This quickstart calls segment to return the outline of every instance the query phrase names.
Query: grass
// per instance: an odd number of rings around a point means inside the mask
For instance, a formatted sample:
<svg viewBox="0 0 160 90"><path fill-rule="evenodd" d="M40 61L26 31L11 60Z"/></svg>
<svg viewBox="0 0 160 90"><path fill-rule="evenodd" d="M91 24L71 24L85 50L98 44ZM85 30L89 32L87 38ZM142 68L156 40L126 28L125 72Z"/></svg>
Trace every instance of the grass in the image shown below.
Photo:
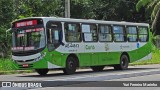
<svg viewBox="0 0 160 90"><path fill-rule="evenodd" d="M12 65L11 67L12 63L10 59L6 59L2 58L0 60L0 74L10 74L15 72L15 71L12 67Z"/></svg>
<svg viewBox="0 0 160 90"><path fill-rule="evenodd" d="M11 67L12 64L11 59L7 59L1 58L0 61L0 71L6 71L13 70L12 65Z"/></svg>
<svg viewBox="0 0 160 90"><path fill-rule="evenodd" d="M12 61L13 60L9 59L0 58L0 74L14 74L23 73L27 73L34 72L31 70L14 70L12 67Z"/></svg>

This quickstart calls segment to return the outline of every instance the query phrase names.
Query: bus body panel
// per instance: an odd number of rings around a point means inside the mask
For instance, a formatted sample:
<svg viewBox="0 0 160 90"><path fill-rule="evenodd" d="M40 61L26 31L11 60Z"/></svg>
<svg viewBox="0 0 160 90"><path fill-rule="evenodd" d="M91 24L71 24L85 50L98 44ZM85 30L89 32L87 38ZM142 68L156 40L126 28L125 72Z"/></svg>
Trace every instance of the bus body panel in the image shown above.
<svg viewBox="0 0 160 90"><path fill-rule="evenodd" d="M147 55L150 55L151 54L151 50L146 50L146 48L151 48L150 45L152 43L148 43L143 46L142 46L138 49L130 51L120 51L122 52L116 51L100 52L92 52L94 53L88 52L84 52L86 53L81 52L77 53L73 52L63 53L63 51L57 51L47 52L45 57L42 59L34 63L33 62L33 67L31 67L31 69L42 68L47 68L51 69L58 68L64 68L65 66L66 59L71 53L75 53L77 56L79 60L80 64L80 66L91 66L106 65L110 65L119 64L119 59L122 53L123 52L127 52L130 58L130 62L134 62L135 61L140 60L144 57L146 56L148 57L144 59L151 59L151 57ZM43 51L45 52L48 50L46 49ZM114 45L113 46L114 48ZM95 47L96 49L96 46Z"/></svg>
<svg viewBox="0 0 160 90"><path fill-rule="evenodd" d="M48 49L47 45L43 51L39 52L41 56L44 55L43 57L36 60L37 57L35 56L34 62L30 64L29 62L28 65L30 66L26 67L23 67L24 64L17 64L16 61L13 61L13 66L17 69L41 69L46 68L50 69L59 68L65 68L66 64L67 57L71 54L75 54L78 58L79 62L79 66L91 66L108 65L112 65L119 64L120 62L120 58L123 52L124 52L128 53L129 57L130 63L135 61L145 59L143 60L150 59L151 59L151 33L149 33L149 41L147 42L127 42L129 41L123 42L98 42L83 42L85 41L79 42L66 42L65 38L64 23L67 22L87 23L105 24L118 25L127 25L142 26L149 27L149 25L144 23L133 23L125 22L107 21L87 20L74 19L58 18L52 18L42 17L45 29L46 30L47 27L46 26L47 22L52 21L56 21L62 22L62 26L63 38L62 43L63 41L64 45L60 45L59 47L52 51L48 51ZM22 58L27 57L25 56L18 56ZM28 55L28 57L31 57L31 55ZM47 34L45 31L45 36ZM47 44L47 39L46 38L46 42Z"/></svg>

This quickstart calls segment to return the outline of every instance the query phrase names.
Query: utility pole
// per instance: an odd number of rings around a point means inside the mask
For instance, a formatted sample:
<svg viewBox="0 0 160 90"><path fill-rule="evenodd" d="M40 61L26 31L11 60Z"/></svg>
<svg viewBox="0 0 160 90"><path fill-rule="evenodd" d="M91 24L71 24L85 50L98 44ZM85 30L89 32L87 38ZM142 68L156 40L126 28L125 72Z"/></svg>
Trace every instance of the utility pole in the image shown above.
<svg viewBox="0 0 160 90"><path fill-rule="evenodd" d="M70 18L70 0L65 0L65 18Z"/></svg>

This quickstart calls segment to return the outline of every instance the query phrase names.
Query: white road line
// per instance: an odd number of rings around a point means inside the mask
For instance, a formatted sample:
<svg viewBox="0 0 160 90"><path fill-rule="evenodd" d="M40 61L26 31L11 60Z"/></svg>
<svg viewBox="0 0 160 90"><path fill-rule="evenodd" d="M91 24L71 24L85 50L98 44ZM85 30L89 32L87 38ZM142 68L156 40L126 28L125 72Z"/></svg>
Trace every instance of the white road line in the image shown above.
<svg viewBox="0 0 160 90"><path fill-rule="evenodd" d="M59 81L72 80L81 79L85 78L89 78L93 77L91 78L95 77L99 77L113 75L121 75L128 74L132 74L145 73L155 71L160 71L159 69L152 69L147 71L145 70L146 71L142 70L135 71L125 72L119 72L107 74L102 74L104 73L100 74L95 74L94 76L94 73L91 77L91 75L85 75L80 77L80 76L73 77L65 78L65 77L60 79L48 80L43 80L46 81Z"/></svg>

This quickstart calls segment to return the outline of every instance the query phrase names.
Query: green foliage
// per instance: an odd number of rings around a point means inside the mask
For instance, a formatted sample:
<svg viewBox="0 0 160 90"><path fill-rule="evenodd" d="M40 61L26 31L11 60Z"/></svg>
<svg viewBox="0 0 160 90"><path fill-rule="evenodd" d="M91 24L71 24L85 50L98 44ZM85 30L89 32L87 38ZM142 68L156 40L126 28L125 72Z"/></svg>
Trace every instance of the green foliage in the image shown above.
<svg viewBox="0 0 160 90"><path fill-rule="evenodd" d="M93 18L93 14L94 15L92 11L93 8L91 7L92 1L90 0L72 0L71 3L71 18L90 18L88 17Z"/></svg>
<svg viewBox="0 0 160 90"><path fill-rule="evenodd" d="M138 11L142 10L140 9L144 7L146 8L146 14L147 14L152 17L151 18L153 21L155 17L158 10L160 6L160 0L139 0L139 1L136 5L137 12Z"/></svg>
<svg viewBox="0 0 160 90"><path fill-rule="evenodd" d="M13 70L12 66L10 65L12 65L12 61L10 59L6 59L0 58L0 71L8 71Z"/></svg>
<svg viewBox="0 0 160 90"><path fill-rule="evenodd" d="M4 59L5 58L0 58L0 75L3 74L12 74L25 73L31 73L34 71L32 70L15 70L12 65L13 64L11 59L6 58Z"/></svg>
<svg viewBox="0 0 160 90"><path fill-rule="evenodd" d="M14 12L13 11L13 6L12 8L13 0L0 0L0 27L2 27L6 28L10 26L10 22L13 20L13 16L12 18Z"/></svg>
<svg viewBox="0 0 160 90"><path fill-rule="evenodd" d="M123 21L129 21L133 22L138 21L140 20L138 16L135 17L136 12L135 5L136 1L130 0L72 0L71 3L72 4L71 7L71 17L74 18L80 18L91 19L106 20Z"/></svg>
<svg viewBox="0 0 160 90"><path fill-rule="evenodd" d="M151 17L151 18L153 21L155 17L156 19L156 15L160 7L160 1L160 0L159 1L159 2L154 2L157 3L153 5L155 5L152 12Z"/></svg>
<svg viewBox="0 0 160 90"><path fill-rule="evenodd" d="M63 16L62 9L63 9L62 6L62 1L60 0L24 0L26 1L22 0L15 0L15 4L14 2L15 7L16 7L14 11L17 12L17 18L31 17L46 16Z"/></svg>
<svg viewBox="0 0 160 90"><path fill-rule="evenodd" d="M155 36L158 35L160 35L160 30L159 32L160 26L160 0L139 0L139 1L136 6L137 10L138 11L142 11L140 10L145 9L146 18L150 18L150 22L152 23L152 27L153 33Z"/></svg>
<svg viewBox="0 0 160 90"><path fill-rule="evenodd" d="M140 11L141 8L147 6L147 5L150 6L149 2L150 3L154 0L139 0L139 1L136 5L136 10L139 11Z"/></svg>

